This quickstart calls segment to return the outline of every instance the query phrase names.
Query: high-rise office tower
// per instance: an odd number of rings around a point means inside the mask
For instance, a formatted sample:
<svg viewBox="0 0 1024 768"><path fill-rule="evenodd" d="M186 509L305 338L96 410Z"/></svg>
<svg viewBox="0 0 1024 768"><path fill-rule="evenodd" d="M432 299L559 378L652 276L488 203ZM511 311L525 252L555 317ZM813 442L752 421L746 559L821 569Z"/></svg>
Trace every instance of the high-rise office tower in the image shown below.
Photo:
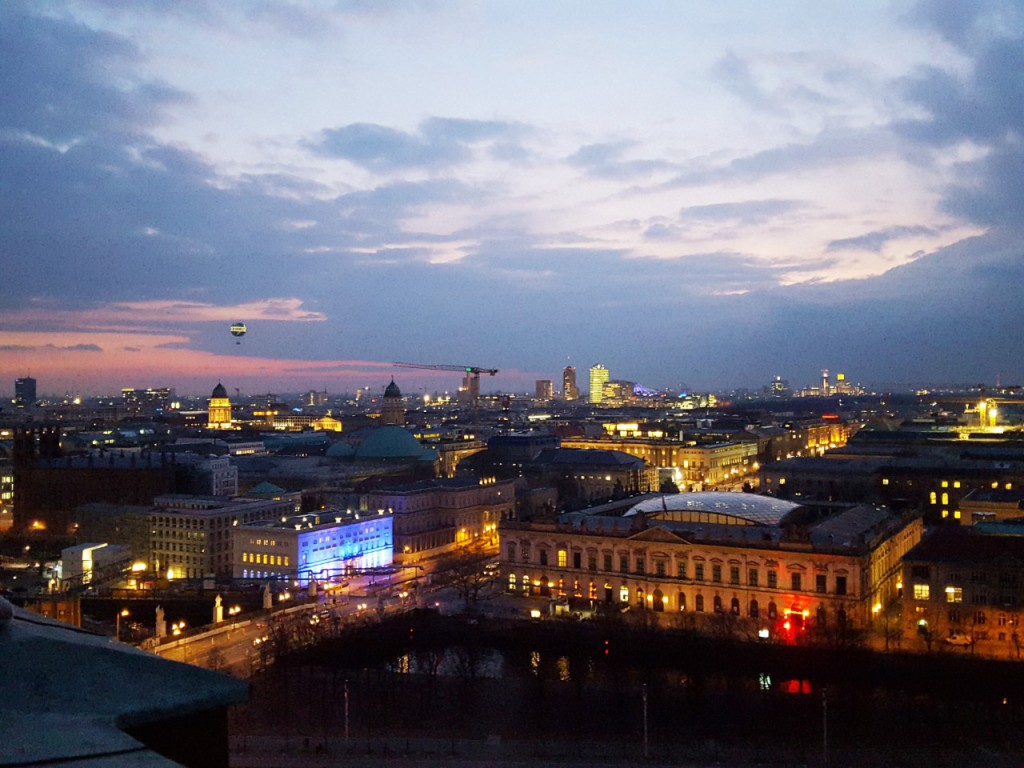
<svg viewBox="0 0 1024 768"><path fill-rule="evenodd" d="M596 364L589 369L589 403L594 404L598 404L602 402L604 385L609 379L609 370L602 364Z"/></svg>
<svg viewBox="0 0 1024 768"><path fill-rule="evenodd" d="M542 402L547 402L553 399L553 382L550 380L535 380L535 400Z"/></svg>
<svg viewBox="0 0 1024 768"><path fill-rule="evenodd" d="M31 377L25 377L15 379L15 397L12 404L19 408L31 407L37 401L36 386L36 380Z"/></svg>
<svg viewBox="0 0 1024 768"><path fill-rule="evenodd" d="M576 401L579 397L579 392L576 379L576 368L572 366L566 366L563 370L563 398L567 401Z"/></svg>

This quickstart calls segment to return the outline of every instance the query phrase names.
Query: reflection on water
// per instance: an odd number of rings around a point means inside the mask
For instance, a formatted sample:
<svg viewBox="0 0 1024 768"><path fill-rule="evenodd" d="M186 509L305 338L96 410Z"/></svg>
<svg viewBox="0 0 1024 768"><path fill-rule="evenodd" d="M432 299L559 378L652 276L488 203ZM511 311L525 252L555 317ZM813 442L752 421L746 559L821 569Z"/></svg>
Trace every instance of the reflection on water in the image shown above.
<svg viewBox="0 0 1024 768"><path fill-rule="evenodd" d="M559 656L556 663L557 667L559 680L563 682L567 682L571 680L569 659L564 656Z"/></svg>
<svg viewBox="0 0 1024 768"><path fill-rule="evenodd" d="M404 654L394 659L391 666L394 672L401 674L421 674L454 677L502 678L505 674L504 658L500 652L492 649L479 649L471 652L461 647L451 647L443 650L412 654ZM537 653L537 664L539 669L540 659Z"/></svg>

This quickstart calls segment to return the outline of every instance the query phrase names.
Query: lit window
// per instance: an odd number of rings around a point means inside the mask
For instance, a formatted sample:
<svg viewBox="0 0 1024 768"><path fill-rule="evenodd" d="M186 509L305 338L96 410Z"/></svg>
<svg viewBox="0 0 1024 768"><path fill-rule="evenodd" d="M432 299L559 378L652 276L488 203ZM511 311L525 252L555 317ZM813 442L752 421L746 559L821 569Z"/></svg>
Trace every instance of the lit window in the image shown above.
<svg viewBox="0 0 1024 768"><path fill-rule="evenodd" d="M963 595L961 587L953 586L947 586L945 589L946 599L947 603L959 603L963 602Z"/></svg>
<svg viewBox="0 0 1024 768"><path fill-rule="evenodd" d="M930 504L935 505L937 502L937 493L933 491L931 492L930 493Z"/></svg>
<svg viewBox="0 0 1024 768"><path fill-rule="evenodd" d="M889 485L889 479L887 478L883 478L882 481L882 485L885 486Z"/></svg>
<svg viewBox="0 0 1024 768"><path fill-rule="evenodd" d="M941 482L941 487L944 488L948 488L949 486L949 482L944 480L944 481Z"/></svg>
<svg viewBox="0 0 1024 768"><path fill-rule="evenodd" d="M927 584L913 584L913 596L915 600L926 601L930 599L930 586Z"/></svg>
<svg viewBox="0 0 1024 768"><path fill-rule="evenodd" d="M942 495L942 503L944 506L949 504L949 496L948 492L943 492Z"/></svg>
<svg viewBox="0 0 1024 768"><path fill-rule="evenodd" d="M958 489L961 488L961 482L957 480L958 481L954 481L953 486L953 487Z"/></svg>

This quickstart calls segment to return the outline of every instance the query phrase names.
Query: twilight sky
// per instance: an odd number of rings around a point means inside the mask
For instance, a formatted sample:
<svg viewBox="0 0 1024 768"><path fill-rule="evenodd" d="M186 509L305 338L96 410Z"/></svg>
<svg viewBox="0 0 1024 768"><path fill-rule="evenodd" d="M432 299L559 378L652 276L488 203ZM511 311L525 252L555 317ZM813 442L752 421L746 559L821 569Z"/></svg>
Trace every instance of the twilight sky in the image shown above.
<svg viewBox="0 0 1024 768"><path fill-rule="evenodd" d="M1018 2L595 2L412 0L258 0L225 4L197 0L6 0L0 4L0 394L11 396L15 376L35 375L41 392L92 394L153 385L206 394L218 380L247 392L382 387L393 373L404 390L455 388L459 376L393 368L395 360L499 367L484 389L527 390L536 378L560 379L561 366L605 363L613 375L655 387L759 387L777 373L802 387L824 366L875 387L944 382L1024 383L1024 7ZM251 329L238 346L227 331L234 320Z"/></svg>

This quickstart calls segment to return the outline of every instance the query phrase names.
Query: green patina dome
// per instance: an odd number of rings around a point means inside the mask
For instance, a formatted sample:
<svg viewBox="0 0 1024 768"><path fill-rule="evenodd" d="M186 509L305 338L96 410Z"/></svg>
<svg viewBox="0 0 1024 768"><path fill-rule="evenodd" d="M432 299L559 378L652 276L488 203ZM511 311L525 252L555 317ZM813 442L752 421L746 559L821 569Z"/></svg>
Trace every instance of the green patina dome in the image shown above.
<svg viewBox="0 0 1024 768"><path fill-rule="evenodd" d="M373 430L356 450L356 457L368 459L420 459L426 450L411 434L402 427L392 425L383 426Z"/></svg>

